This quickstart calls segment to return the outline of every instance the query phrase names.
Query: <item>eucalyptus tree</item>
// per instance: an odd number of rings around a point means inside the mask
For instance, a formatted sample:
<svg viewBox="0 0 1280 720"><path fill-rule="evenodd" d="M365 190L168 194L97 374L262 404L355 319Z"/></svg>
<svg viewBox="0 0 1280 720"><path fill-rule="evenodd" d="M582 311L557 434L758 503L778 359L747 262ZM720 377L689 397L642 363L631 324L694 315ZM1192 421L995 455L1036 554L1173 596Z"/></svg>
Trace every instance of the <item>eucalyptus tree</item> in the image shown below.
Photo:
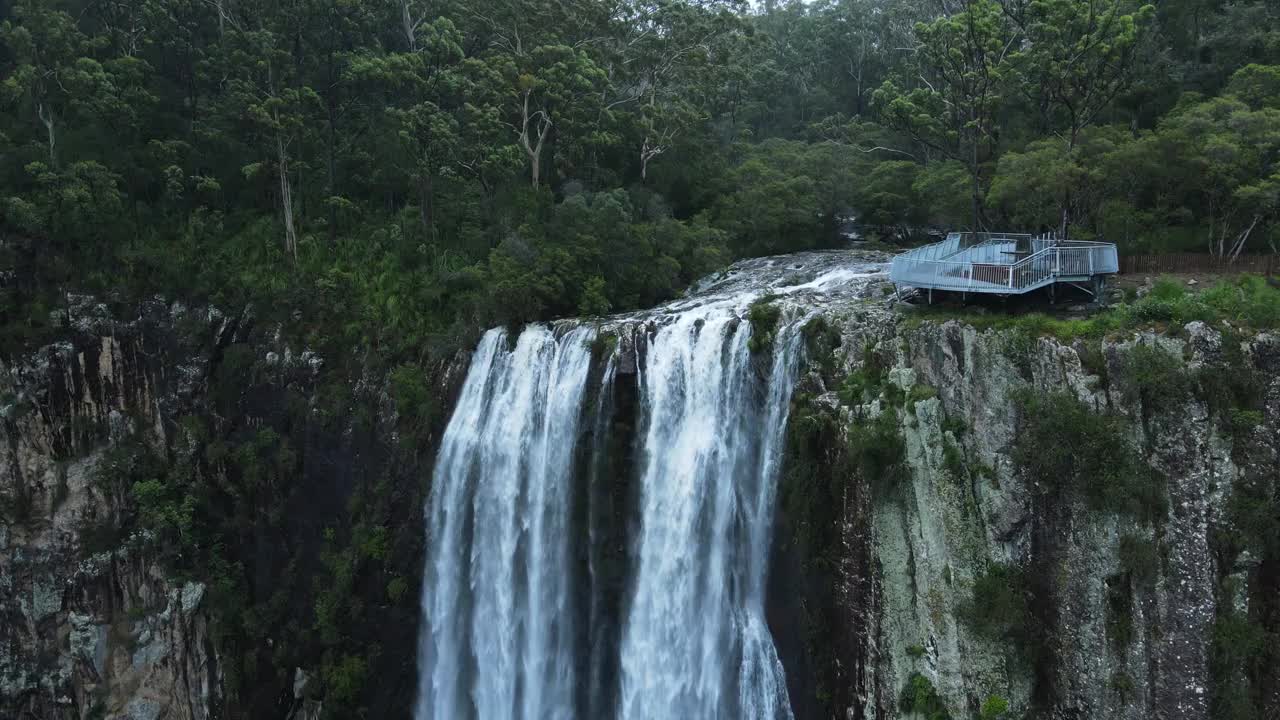
<svg viewBox="0 0 1280 720"><path fill-rule="evenodd" d="M1013 19L1023 40L1020 46L1011 56L1010 85L1030 100L1030 105L1041 111L1047 128L1062 136L1067 156L1073 153L1084 129L1096 123L1128 86L1136 71L1135 62L1140 32L1155 14L1154 5L1139 5L1131 0L1032 0L1024 4L1018 0L1005 0L1006 14ZM1066 234L1071 220L1071 193L1069 185L1061 195L1059 226L1061 234Z"/></svg>
<svg viewBox="0 0 1280 720"><path fill-rule="evenodd" d="M1005 103L1006 84L1011 71L1011 59L1020 38L999 4L991 0L971 0L960 12L915 25L914 66L896 79L886 80L873 96L884 122L910 137L928 152L965 163L969 171L972 227L981 227L984 186L984 164L994 156L998 142L997 117Z"/></svg>
<svg viewBox="0 0 1280 720"><path fill-rule="evenodd" d="M269 28L264 20L260 29L231 31L225 38L229 49L224 61L228 76L222 107L228 122L244 124L258 157L243 166L242 173L248 181L266 175L273 175L284 232L283 246L287 255L296 260L299 240L299 220L295 186L307 162L301 155L303 142L313 131L321 103L319 96L302 75L290 46L290 18L276 17L277 25Z"/></svg>
<svg viewBox="0 0 1280 720"><path fill-rule="evenodd" d="M734 35L744 33L746 26L735 4L637 0L618 4L612 41L607 43L601 64L609 75L608 95L602 108L626 112L634 128L635 156L639 163L641 181L647 179L649 163L668 150L695 126L709 120L723 86L717 80L719 69L736 63Z"/></svg>

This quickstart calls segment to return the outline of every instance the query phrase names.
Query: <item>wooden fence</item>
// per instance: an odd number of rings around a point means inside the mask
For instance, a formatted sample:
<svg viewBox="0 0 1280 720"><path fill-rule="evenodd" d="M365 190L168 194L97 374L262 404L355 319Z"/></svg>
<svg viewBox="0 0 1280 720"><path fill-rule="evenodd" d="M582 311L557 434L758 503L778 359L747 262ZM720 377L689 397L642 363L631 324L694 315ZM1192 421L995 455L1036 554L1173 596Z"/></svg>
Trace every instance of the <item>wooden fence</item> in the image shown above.
<svg viewBox="0 0 1280 720"><path fill-rule="evenodd" d="M1168 253L1120 256L1120 272L1137 274L1184 273L1226 273L1243 272L1267 274L1280 273L1280 262L1275 254L1261 255L1242 255L1232 262L1228 259L1207 254L1191 253Z"/></svg>

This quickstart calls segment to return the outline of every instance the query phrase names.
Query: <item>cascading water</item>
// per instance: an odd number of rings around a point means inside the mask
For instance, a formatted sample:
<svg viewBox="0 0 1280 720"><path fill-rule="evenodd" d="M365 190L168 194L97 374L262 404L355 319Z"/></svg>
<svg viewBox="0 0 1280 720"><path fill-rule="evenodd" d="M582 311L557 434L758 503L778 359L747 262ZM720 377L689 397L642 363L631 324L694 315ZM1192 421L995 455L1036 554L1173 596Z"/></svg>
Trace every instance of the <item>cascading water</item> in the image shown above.
<svg viewBox="0 0 1280 720"><path fill-rule="evenodd" d="M636 378L637 411L634 526L628 537L629 571L614 630L604 628L605 605L595 591L601 572L578 546L597 542L590 522L582 522L582 482L602 482L588 466L584 437L590 436L598 454L622 350L599 357L606 343L594 342L598 329L585 325L529 326L514 343L501 329L483 336L439 452L427 513L428 551L424 576L417 720L578 719L791 719L785 677L764 617L765 585L777 471L792 387L802 352L800 328L807 313L793 301L767 355L750 351L751 325L742 318L760 288L736 290L728 283L717 292L672 304L654 313L611 319L610 331L627 336ZM856 276L844 266L822 278L774 290L784 294L809 293Z"/></svg>

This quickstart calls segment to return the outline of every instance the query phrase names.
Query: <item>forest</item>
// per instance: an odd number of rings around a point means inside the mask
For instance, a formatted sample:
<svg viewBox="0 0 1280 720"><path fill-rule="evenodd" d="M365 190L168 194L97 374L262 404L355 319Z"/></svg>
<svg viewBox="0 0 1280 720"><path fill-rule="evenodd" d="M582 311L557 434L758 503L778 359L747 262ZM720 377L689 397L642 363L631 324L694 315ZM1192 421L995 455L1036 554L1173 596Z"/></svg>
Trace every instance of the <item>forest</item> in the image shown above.
<svg viewBox="0 0 1280 720"><path fill-rule="evenodd" d="M295 330L315 344L372 349L381 357L411 359L457 347L483 326L650 306L736 258L837 245L840 220L854 214L871 235L895 244L936 228L1050 229L1119 243L1122 252L1187 250L1224 256L1275 251L1280 233L1280 5L1262 0L883 0L746 3L692 0L18 0L1 4L0 222L11 267L5 337L19 340L42 336L56 287L128 298L151 294L231 305L252 302L261 316L308 308Z"/></svg>

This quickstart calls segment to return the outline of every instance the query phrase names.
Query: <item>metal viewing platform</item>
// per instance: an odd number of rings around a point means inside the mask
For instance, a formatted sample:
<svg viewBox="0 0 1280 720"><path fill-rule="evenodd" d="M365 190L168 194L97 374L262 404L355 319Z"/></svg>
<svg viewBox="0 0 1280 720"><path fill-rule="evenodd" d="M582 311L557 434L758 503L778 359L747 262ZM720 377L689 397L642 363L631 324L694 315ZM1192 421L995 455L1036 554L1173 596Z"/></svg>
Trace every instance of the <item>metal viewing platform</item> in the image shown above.
<svg viewBox="0 0 1280 720"><path fill-rule="evenodd" d="M1024 294L1048 286L1052 294L1055 283L1070 284L1099 298L1107 276L1118 272L1119 266L1116 244L1059 239L1054 236L1006 233L965 233L953 232L940 242L903 253L893 258L890 276L895 285L911 287L930 293L934 290L968 293L982 293L1008 296Z"/></svg>

